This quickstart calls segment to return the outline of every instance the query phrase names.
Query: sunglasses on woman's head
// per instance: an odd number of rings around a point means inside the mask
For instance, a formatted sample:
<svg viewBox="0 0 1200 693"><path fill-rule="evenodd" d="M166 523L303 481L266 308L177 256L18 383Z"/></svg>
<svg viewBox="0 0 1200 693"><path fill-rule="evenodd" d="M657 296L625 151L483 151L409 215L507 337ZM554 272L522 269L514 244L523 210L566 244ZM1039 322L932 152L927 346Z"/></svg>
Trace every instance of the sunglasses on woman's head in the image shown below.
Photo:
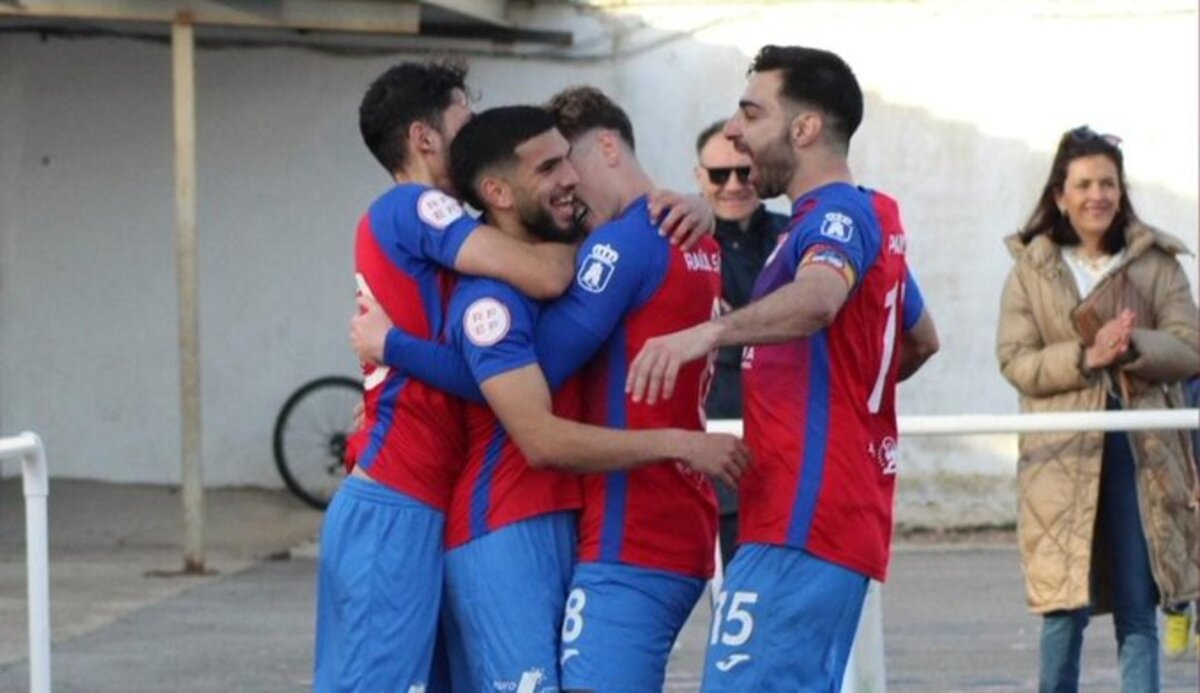
<svg viewBox="0 0 1200 693"><path fill-rule="evenodd" d="M1102 141L1114 147L1119 147L1123 139L1115 134L1106 134L1097 133L1088 126L1084 125L1071 130L1068 134L1074 142L1084 142L1096 140Z"/></svg>
<svg viewBox="0 0 1200 693"><path fill-rule="evenodd" d="M736 174L737 178L743 185L748 183L751 168L747 166L745 167L703 167L707 173L708 178L713 185L722 186L728 182L731 174Z"/></svg>

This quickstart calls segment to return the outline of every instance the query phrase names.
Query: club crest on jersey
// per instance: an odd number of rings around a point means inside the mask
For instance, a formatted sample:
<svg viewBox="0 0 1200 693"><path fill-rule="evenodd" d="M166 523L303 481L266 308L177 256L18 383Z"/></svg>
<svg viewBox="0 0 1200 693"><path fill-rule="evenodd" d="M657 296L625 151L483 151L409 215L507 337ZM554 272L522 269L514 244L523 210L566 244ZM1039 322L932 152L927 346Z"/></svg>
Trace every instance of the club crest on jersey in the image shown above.
<svg viewBox="0 0 1200 693"><path fill-rule="evenodd" d="M589 255L583 262L577 275L577 282L583 289L592 293L600 293L605 290L615 270L615 265L619 258L619 253L609 245L599 244L592 247Z"/></svg>
<svg viewBox="0 0 1200 693"><path fill-rule="evenodd" d="M466 336L471 343L477 346L486 347L496 344L507 335L511 326L511 316L506 306L495 298L488 297L475 300L466 310L463 321L463 328Z"/></svg>
<svg viewBox="0 0 1200 693"><path fill-rule="evenodd" d="M452 197L438 190L427 190L420 195L417 204L418 217L427 224L440 230L444 229L462 216L464 212L460 203Z"/></svg>
<svg viewBox="0 0 1200 693"><path fill-rule="evenodd" d="M847 243L851 240L853 233L853 220L848 216L838 212L827 212L823 220L820 231L821 235L843 243Z"/></svg>

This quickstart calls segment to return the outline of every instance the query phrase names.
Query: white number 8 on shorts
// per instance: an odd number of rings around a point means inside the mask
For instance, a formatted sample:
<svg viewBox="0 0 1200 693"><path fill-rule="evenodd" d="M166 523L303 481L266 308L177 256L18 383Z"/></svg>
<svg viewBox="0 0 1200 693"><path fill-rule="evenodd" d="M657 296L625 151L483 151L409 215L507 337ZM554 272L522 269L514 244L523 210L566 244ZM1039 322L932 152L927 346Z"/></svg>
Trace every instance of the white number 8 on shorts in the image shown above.
<svg viewBox="0 0 1200 693"><path fill-rule="evenodd" d="M584 627L583 612L587 600L585 591L581 588L575 588L569 593L564 613L564 618L561 635L563 643L572 643L581 635Z"/></svg>

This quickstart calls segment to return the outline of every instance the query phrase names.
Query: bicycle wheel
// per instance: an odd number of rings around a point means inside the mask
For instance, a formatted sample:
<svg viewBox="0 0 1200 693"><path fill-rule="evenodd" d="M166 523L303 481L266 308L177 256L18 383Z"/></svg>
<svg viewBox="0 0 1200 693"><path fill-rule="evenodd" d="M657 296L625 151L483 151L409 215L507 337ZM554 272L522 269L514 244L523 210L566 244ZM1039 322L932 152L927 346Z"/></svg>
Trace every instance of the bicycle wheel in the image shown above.
<svg viewBox="0 0 1200 693"><path fill-rule="evenodd" d="M354 408L362 399L362 384L355 379L343 376L325 376L306 383L293 393L284 404L276 420L273 436L274 457L279 471L288 488L305 502L317 509L325 509L344 475L344 457L349 436L353 433Z"/></svg>

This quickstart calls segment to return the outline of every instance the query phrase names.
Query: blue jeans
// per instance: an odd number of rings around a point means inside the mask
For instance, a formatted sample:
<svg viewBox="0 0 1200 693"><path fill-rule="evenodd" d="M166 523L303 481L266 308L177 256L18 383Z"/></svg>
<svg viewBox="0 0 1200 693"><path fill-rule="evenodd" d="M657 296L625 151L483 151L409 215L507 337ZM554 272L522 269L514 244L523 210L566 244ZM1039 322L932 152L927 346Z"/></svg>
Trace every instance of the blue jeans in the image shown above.
<svg viewBox="0 0 1200 693"><path fill-rule="evenodd" d="M1108 556L1106 576L1111 587L1114 624L1117 642L1123 693L1148 693L1158 691L1160 686L1157 614L1158 591L1150 568L1149 555L1138 508L1135 464L1127 433L1110 433L1105 435L1098 514L1096 529L1105 543ZM1083 632L1089 620L1090 608L1053 612L1044 617L1041 639L1040 692L1045 693L1072 693L1078 690Z"/></svg>

